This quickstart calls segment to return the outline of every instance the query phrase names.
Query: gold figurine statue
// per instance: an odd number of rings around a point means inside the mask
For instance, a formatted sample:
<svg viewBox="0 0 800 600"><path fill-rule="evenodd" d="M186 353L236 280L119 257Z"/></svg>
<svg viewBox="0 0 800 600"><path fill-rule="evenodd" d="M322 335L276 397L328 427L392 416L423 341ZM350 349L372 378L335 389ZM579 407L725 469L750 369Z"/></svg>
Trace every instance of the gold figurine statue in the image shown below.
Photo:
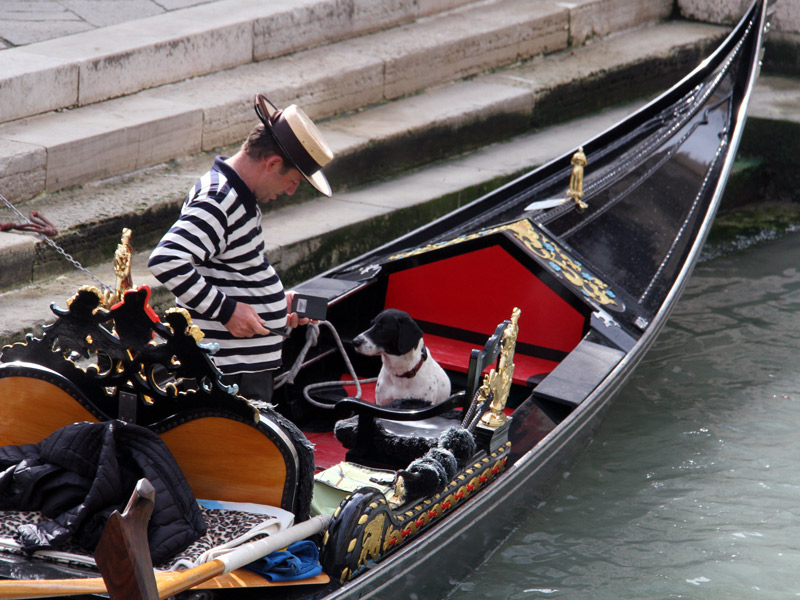
<svg viewBox="0 0 800 600"><path fill-rule="evenodd" d="M113 265L116 277L116 285L114 291L106 288L102 296L102 303L104 307L108 308L121 301L124 293L133 288L131 272L133 251L130 241L132 231L128 228L123 228L121 240L116 249L113 260Z"/></svg>
<svg viewBox="0 0 800 600"><path fill-rule="evenodd" d="M121 241L115 252L114 259L114 267L116 275L116 292L117 300L120 300L125 292L133 287L131 274L131 270L133 251L130 241L132 231L128 228L123 228Z"/></svg>
<svg viewBox="0 0 800 600"><path fill-rule="evenodd" d="M578 206L579 211L585 210L589 205L582 201L583 191L583 174L584 168L588 162L581 146L573 156L570 163L573 165L569 188L567 195L575 201Z"/></svg>
<svg viewBox="0 0 800 600"><path fill-rule="evenodd" d="M521 310L515 307L512 312L511 320L504 331L500 356L497 371L493 370L486 376L484 385L491 387L491 400L489 409L481 418L481 425L494 429L498 428L506 422L507 418L503 411L511 388L514 369L513 361L518 332L518 323Z"/></svg>

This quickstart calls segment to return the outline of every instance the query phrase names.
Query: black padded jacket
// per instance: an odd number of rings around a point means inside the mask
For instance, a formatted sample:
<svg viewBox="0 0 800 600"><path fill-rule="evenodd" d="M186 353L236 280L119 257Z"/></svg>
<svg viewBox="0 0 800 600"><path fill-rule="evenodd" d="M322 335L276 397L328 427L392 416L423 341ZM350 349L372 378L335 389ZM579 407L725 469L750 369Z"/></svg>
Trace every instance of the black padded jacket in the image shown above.
<svg viewBox="0 0 800 600"><path fill-rule="evenodd" d="M37 444L1 447L0 453L0 510L38 510L48 519L36 525L28 524L20 528L20 541L26 551L60 548L69 539L91 552L98 542L108 516L115 510L123 511L139 479L146 476L156 490L155 504L148 528L149 543L154 564L162 563L181 551L205 533L206 527L200 510L188 484L169 450L156 434L143 427L115 420L96 423L77 423L58 430Z"/></svg>

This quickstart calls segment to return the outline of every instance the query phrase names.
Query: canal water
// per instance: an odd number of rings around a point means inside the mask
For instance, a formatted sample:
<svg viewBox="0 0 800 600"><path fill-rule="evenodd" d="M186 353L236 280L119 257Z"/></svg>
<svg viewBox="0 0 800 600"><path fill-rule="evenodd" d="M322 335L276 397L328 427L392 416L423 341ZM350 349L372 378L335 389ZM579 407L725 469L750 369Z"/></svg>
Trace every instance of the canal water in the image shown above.
<svg viewBox="0 0 800 600"><path fill-rule="evenodd" d="M535 599L573 598L583 600L660 599L785 599L800 596L800 254L800 233L795 232L770 242L712 257L706 254L661 336L615 402L594 440L552 498L520 518L520 526L471 577L459 583L450 598Z"/></svg>

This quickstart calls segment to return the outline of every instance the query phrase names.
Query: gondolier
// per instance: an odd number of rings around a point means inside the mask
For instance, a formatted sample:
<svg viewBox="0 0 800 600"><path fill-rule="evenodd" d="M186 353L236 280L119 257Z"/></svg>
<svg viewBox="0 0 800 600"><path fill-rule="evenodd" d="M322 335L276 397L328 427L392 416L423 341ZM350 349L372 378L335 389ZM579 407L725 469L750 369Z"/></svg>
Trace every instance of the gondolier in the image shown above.
<svg viewBox="0 0 800 600"><path fill-rule="evenodd" d="M254 128L237 153L229 158L218 156L209 171L199 179L187 196L179 218L162 239L151 255L148 266L158 280L175 294L178 305L188 309L194 321L205 333L206 341L220 344L213 360L223 374L225 383L239 385L240 393L251 399L270 400L272 388L272 372L281 365L282 334L301 323L296 314L287 314L287 297L280 279L265 255L259 203L265 204L282 194L293 195L304 178L327 197L332 191L321 169L334 157L313 122L294 104L280 111L260 93L255 99L255 110L261 122Z"/></svg>

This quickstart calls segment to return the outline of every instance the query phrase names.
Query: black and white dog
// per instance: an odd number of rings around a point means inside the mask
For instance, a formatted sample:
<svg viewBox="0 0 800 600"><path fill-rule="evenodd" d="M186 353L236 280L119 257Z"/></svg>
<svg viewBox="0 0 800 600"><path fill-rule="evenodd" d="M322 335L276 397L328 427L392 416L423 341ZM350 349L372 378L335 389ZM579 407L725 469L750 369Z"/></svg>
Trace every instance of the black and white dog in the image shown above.
<svg viewBox="0 0 800 600"><path fill-rule="evenodd" d="M378 377L376 389L376 404L385 405L396 400L420 400L431 405L436 404L446 399L450 394L450 381L443 369L432 357L424 344L422 331L415 321L405 312L395 309L387 309L378 314L373 320L370 328L356 337L353 342L357 352L370 356L381 355L382 367Z"/></svg>

